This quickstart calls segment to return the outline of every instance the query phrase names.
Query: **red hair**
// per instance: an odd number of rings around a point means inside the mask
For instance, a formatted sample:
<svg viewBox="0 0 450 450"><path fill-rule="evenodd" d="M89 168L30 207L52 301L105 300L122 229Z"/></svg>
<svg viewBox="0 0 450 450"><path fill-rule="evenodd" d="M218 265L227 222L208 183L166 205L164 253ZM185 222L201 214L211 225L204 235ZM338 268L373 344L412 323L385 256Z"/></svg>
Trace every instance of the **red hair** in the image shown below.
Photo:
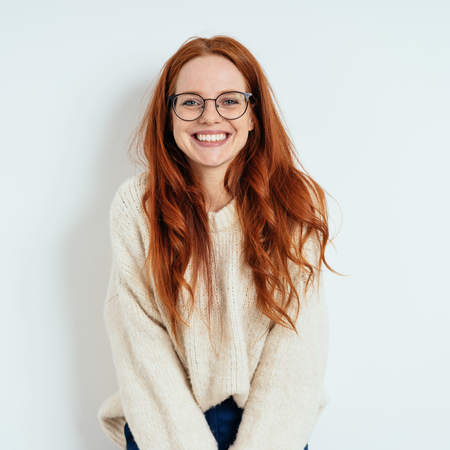
<svg viewBox="0 0 450 450"><path fill-rule="evenodd" d="M211 262L213 257L203 188L195 177L183 152L178 149L171 131L171 113L168 97L173 94L180 69L193 58L210 55L220 55L234 63L247 82L248 92L252 92L251 111L255 125L244 147L229 165L224 180L224 188L235 200L244 238L243 255L252 272L257 294L257 304L262 313L277 323L297 331L293 320L287 313L292 300L296 299L299 307L299 296L288 269L289 262L301 266L307 274L306 289L320 273L322 263L334 272L325 260L325 248L329 241L328 215L325 191L308 175L296 166L302 167L296 156L294 146L278 113L273 92L261 67L249 50L236 40L226 36L217 36L210 38L190 38L164 65L136 137L145 165L149 172L146 191L141 201L150 227L150 245L145 265L148 275L151 271L155 282L156 290L170 317L173 333L178 344L177 321L185 323L177 311L177 300L182 289L186 289L194 303L195 281L201 270L206 276L211 296ZM319 261L310 261L306 254L305 243L311 235L319 246ZM192 285L184 278L189 261L193 269ZM276 301L274 292L281 294L283 305Z"/></svg>

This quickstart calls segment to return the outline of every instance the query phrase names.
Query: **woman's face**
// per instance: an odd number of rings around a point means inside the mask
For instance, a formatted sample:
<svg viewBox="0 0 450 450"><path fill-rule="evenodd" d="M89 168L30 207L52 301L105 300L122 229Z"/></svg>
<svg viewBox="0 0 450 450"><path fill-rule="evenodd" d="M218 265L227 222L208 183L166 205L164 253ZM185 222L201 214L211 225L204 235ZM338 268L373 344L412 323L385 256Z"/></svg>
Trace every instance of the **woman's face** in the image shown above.
<svg viewBox="0 0 450 450"><path fill-rule="evenodd" d="M214 101L206 101L203 113L197 120L191 122L182 120L172 111L172 123L175 142L179 148L187 157L192 170L202 177L212 175L216 178L223 178L229 164L244 146L247 141L249 131L253 129L254 124L252 119L250 105L243 116L234 120L227 120L220 116L215 107ZM234 64L224 57L216 55L209 55L192 59L183 66L176 81L175 94L186 93L195 93L206 99L214 99L222 93L229 91L248 92L244 77ZM210 139L208 135L216 136Z"/></svg>

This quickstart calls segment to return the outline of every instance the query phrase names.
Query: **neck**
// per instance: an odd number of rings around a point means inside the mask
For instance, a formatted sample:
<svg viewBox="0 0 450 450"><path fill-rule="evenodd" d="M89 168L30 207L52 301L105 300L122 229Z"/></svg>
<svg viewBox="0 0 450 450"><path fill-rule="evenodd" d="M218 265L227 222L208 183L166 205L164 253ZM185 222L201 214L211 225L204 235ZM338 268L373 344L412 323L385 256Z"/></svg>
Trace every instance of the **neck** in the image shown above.
<svg viewBox="0 0 450 450"><path fill-rule="evenodd" d="M222 192L218 194L212 194L208 191L206 206L208 212L216 212L220 210L230 202L232 198L230 194L229 194L222 188Z"/></svg>
<svg viewBox="0 0 450 450"><path fill-rule="evenodd" d="M232 197L224 188L224 172L217 170L211 170L210 172L197 174L202 185L205 191L206 209L209 212L217 212L225 206L231 201Z"/></svg>

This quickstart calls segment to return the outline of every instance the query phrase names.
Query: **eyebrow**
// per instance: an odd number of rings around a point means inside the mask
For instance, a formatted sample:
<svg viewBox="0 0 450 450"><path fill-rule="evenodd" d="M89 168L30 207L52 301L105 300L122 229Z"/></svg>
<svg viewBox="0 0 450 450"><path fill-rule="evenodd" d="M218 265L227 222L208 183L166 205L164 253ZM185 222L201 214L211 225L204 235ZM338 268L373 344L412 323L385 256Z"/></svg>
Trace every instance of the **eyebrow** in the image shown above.
<svg viewBox="0 0 450 450"><path fill-rule="evenodd" d="M174 95L187 94L195 94L200 96L205 99L204 95L200 94L199 91L191 90L187 90L183 92L180 92L177 94ZM225 93L230 92L246 92L246 90L242 91L241 91L238 89L225 89L227 90L220 91L220 93L216 96L219 96Z"/></svg>

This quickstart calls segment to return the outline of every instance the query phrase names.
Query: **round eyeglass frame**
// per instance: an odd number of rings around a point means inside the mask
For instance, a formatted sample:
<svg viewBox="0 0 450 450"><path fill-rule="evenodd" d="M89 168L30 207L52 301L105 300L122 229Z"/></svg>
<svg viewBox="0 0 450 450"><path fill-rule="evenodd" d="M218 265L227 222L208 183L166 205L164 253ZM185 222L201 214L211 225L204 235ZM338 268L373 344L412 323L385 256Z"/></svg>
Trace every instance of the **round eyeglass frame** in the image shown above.
<svg viewBox="0 0 450 450"><path fill-rule="evenodd" d="M205 99L198 94L190 92L182 93L174 95L168 97L172 108L174 112L177 117L184 121L194 121L199 119L202 115L205 109L206 101L209 100L213 100L215 103L215 107L218 114L223 118L227 120L234 120L238 119L243 116L246 112L249 104L249 100L252 95L251 93L246 93L238 91L228 91L222 93L214 99L215 98L209 98ZM230 93L238 93L244 95L246 99L246 106L244 112L239 116L235 118L231 119L225 117L220 113L219 108L217 104L217 99L221 96ZM194 119L184 119L177 114L175 107L175 101L177 97L183 95L187 94L196 95L202 99L203 103L202 110L199 116Z"/></svg>

